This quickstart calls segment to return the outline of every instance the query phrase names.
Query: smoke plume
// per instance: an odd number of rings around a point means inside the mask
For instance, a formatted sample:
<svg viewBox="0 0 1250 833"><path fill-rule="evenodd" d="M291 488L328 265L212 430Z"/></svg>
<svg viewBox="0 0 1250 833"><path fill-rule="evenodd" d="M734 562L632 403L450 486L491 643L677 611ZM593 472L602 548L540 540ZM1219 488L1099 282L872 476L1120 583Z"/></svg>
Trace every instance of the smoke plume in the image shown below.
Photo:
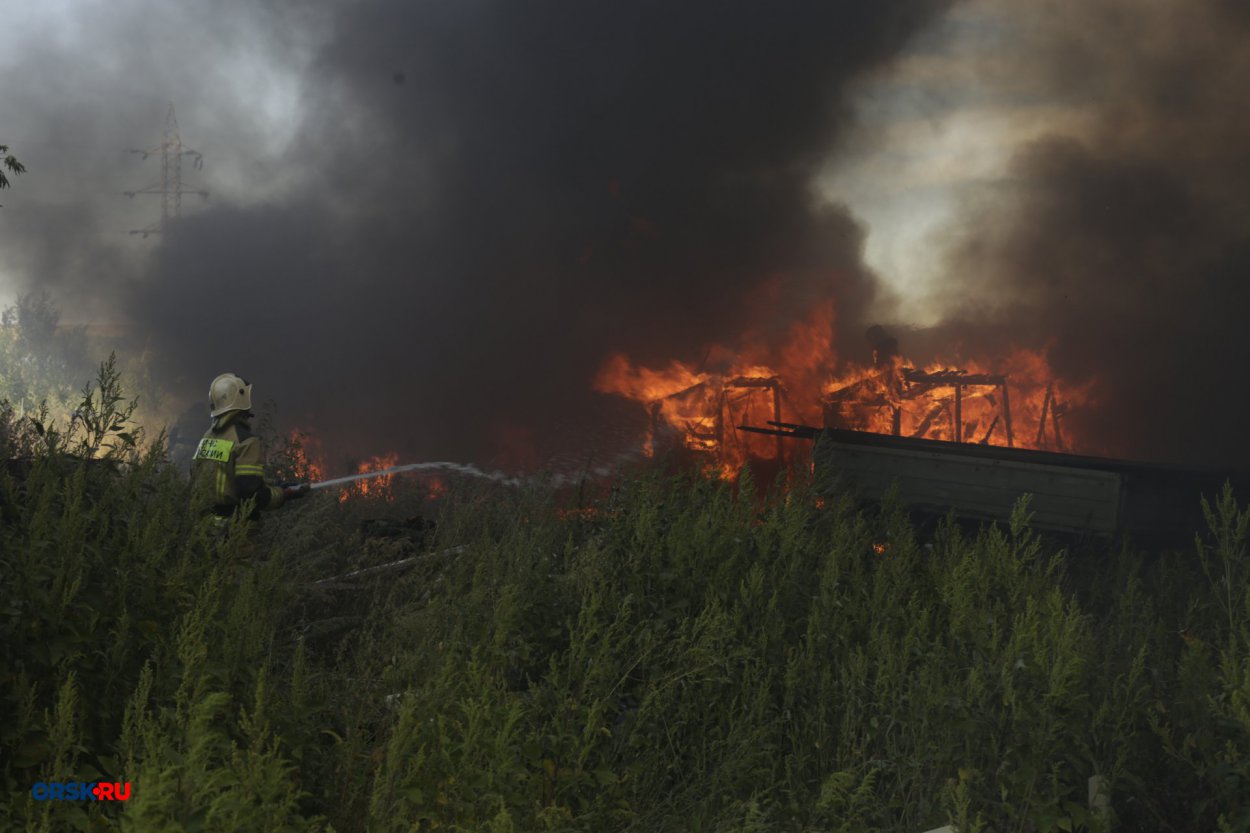
<svg viewBox="0 0 1250 833"><path fill-rule="evenodd" d="M1244 424L1250 397L1239 371L1250 363L1250 330L1244 321L1250 300L1250 168L1245 163L1250 131L1242 81L1250 70L1250 19L1244 4L1214 0L1106 0L1066 6L1062 15L1039 13L1022 31L1029 42L1012 44L1011 82L1044 99L1067 102L1083 118L1024 149L1014 161L1009 180L971 201L950 239L946 323L925 340L960 341L981 350L1022 342L1046 348L1055 374L1076 383L1093 380L1098 397L1095 406L1067 415L1071 425L1092 450L1129 456L1218 464L1250 464Z"/></svg>
<svg viewBox="0 0 1250 833"><path fill-rule="evenodd" d="M596 371L616 351L651 367L712 356L707 347L745 337L781 351L794 324L833 304L837 355L866 361L865 331L884 309L874 278L861 259L865 231L846 209L816 197L811 183L853 126L858 81L890 64L951 5L943 1L798 3L780 10L739 3L405 2L218 4L209 15L193 4L69 0L33 7L0 30L2 137L28 167L0 208L0 286L51 289L71 321L108 319L127 326L169 393L200 406L208 380L225 369L245 374L284 420L320 432L333 456L395 450L407 457L529 463L582 440L581 428L612 424L620 404L591 390ZM1008 102L1041 102L1066 117L1016 155L1007 179L976 190L935 248L948 276L930 304L944 323L921 333L890 326L910 359L963 354L989 366L1012 345L1043 349L1061 382L1093 385L1097 401L1065 417L1086 451L1197 462L1250 464L1240 420L1250 403L1237 371L1250 360L1250 331L1241 320L1250 300L1250 168L1242 163L1250 132L1241 81L1250 69L1250 12L1234 0L1111 0L1062 6L972 0L1011 24L983 27L996 63L976 68L981 85ZM212 181L214 194L155 242L126 235L159 215L156 199L119 196L157 178L159 165L125 153L157 142L168 101L176 101L186 143L205 153L205 171L187 171L189 181Z"/></svg>
<svg viewBox="0 0 1250 833"><path fill-rule="evenodd" d="M644 361L697 360L705 345L747 330L779 338L815 305L835 300L841 334L862 343L862 316L875 288L860 258L862 230L844 209L819 203L808 184L848 120L847 85L861 73L890 60L943 3L931 0L884 4L808 2L783 10L742 3L410 3L372 0L337 11L305 78L306 118L290 151L292 163L315 175L276 201L246 206L221 205L185 218L126 297L128 315L157 347L166 377L197 390L221 370L235 369L340 448L531 462L601 416L605 398L590 391L595 371L613 350Z"/></svg>

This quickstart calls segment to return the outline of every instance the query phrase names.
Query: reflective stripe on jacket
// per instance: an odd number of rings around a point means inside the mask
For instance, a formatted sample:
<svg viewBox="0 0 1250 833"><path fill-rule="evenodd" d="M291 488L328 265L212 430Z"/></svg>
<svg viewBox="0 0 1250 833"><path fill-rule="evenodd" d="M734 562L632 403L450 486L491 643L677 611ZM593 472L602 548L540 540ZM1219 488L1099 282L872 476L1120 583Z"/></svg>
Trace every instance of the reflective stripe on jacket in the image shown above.
<svg viewBox="0 0 1250 833"><path fill-rule="evenodd" d="M255 509L273 509L283 505L283 489L264 483L264 455L259 439L251 433L243 412L234 411L218 417L198 445L192 464L192 475L197 488L211 490L214 511L221 516L232 515L243 501L255 498Z"/></svg>

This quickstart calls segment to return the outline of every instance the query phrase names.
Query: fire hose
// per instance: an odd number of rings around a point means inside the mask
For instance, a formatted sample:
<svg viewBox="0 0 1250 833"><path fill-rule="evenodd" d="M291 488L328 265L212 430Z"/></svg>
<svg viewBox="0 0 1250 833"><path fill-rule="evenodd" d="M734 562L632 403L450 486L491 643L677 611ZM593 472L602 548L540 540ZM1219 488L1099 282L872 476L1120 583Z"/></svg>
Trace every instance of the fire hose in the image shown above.
<svg viewBox="0 0 1250 833"><path fill-rule="evenodd" d="M498 472L489 472L481 470L472 465L448 462L430 462L398 465L375 471L345 476L308 484L309 490L317 490L331 488L363 480L392 475L403 472L425 470L437 470L453 472L490 480L508 485L519 485L521 481L517 478Z"/></svg>

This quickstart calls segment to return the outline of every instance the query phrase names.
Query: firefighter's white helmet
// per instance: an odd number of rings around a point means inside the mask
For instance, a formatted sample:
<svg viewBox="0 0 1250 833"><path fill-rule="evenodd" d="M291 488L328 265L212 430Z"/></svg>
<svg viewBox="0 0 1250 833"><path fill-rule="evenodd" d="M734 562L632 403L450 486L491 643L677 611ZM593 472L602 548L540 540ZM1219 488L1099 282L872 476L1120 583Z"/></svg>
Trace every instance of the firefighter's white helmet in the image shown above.
<svg viewBox="0 0 1250 833"><path fill-rule="evenodd" d="M251 409L251 384L235 374L231 373L220 374L210 385L210 415L214 418L226 413L237 410L246 411Z"/></svg>

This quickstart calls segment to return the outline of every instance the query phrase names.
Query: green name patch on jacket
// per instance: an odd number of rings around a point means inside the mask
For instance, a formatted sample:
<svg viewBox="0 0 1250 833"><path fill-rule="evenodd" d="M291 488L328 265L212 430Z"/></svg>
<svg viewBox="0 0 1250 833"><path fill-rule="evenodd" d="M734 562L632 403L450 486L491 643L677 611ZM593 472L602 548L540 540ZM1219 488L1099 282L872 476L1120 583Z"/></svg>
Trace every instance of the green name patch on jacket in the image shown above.
<svg viewBox="0 0 1250 833"><path fill-rule="evenodd" d="M201 459L224 463L229 461L234 443L228 440L205 438L200 441L193 459Z"/></svg>

